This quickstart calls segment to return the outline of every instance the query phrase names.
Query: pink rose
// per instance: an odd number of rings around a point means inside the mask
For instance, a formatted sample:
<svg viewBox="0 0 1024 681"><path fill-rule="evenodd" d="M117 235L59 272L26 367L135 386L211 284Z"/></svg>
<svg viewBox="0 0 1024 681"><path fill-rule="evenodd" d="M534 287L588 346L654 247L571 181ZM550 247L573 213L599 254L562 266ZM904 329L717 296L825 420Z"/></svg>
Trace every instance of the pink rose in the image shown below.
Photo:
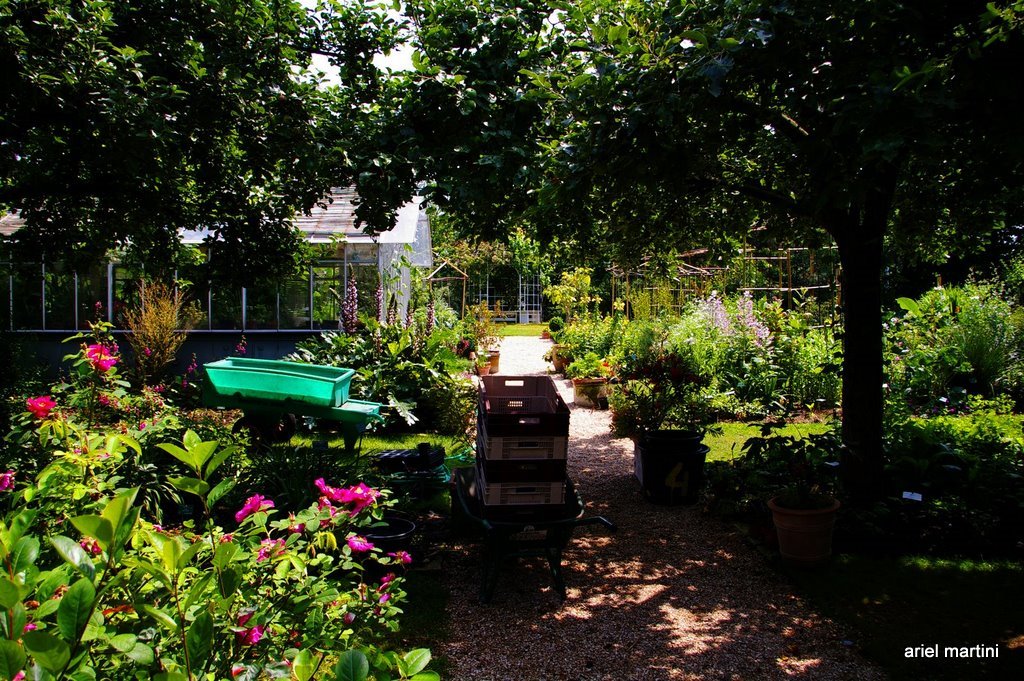
<svg viewBox="0 0 1024 681"><path fill-rule="evenodd" d="M15 471L9 470L0 475L0 491L11 491L14 487L14 481Z"/></svg>
<svg viewBox="0 0 1024 681"><path fill-rule="evenodd" d="M373 549L375 546L364 538L356 535L354 535L347 538L347 544L352 551L357 552L367 552Z"/></svg>
<svg viewBox="0 0 1024 681"><path fill-rule="evenodd" d="M242 522L244 519L257 512L261 512L274 507L274 502L258 494L249 498L242 507L235 515L236 522Z"/></svg>
<svg viewBox="0 0 1024 681"><path fill-rule="evenodd" d="M116 347L110 348L102 344L94 344L87 347L86 354L92 364L94 369L100 373L104 373L117 364L118 360L114 353L117 351Z"/></svg>
<svg viewBox="0 0 1024 681"><path fill-rule="evenodd" d="M30 398L26 400L27 409L38 419L45 419L56 406L56 404L51 396L38 396L40 397Z"/></svg>

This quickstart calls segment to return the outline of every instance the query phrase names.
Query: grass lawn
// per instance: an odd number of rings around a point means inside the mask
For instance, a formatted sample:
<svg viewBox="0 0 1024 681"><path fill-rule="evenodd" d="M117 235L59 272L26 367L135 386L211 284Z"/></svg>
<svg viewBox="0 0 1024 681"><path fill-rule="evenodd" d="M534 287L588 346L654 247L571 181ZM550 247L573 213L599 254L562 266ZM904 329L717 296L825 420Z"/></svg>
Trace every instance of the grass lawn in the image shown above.
<svg viewBox="0 0 1024 681"><path fill-rule="evenodd" d="M742 454L741 449L746 439L760 435L760 425L755 422L751 423L741 422L725 422L720 424L723 433L717 435L709 434L705 436L704 443L711 449L706 459L710 461L723 460L729 460ZM809 422L805 423L792 423L774 431L780 435L806 435L826 432L830 426L827 422Z"/></svg>
<svg viewBox="0 0 1024 681"><path fill-rule="evenodd" d="M855 643L870 659L885 667L893 679L939 679L1024 678L1024 588L1024 564L1011 561L986 562L915 557L889 557L845 555L835 557L829 566L816 570L786 570L786 574L822 613L856 628ZM952 659L945 655L945 646L967 647L998 645L998 659ZM906 658L906 648L938 645L938 659Z"/></svg>
<svg viewBox="0 0 1024 681"><path fill-rule="evenodd" d="M539 337L544 329L547 329L547 324L503 324L498 327L500 336L518 336Z"/></svg>

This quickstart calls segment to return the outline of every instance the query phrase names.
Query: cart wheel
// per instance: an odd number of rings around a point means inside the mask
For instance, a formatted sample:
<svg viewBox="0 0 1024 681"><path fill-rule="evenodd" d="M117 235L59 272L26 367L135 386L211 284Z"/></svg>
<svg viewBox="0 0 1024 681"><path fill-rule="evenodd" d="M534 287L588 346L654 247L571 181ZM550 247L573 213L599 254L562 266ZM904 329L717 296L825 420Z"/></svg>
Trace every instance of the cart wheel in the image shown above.
<svg viewBox="0 0 1024 681"><path fill-rule="evenodd" d="M296 431L297 422L296 415L289 413L285 413L278 420L271 417L263 417L247 415L235 422L232 431L236 433L247 430L254 445L259 446L266 444L281 443L289 441Z"/></svg>

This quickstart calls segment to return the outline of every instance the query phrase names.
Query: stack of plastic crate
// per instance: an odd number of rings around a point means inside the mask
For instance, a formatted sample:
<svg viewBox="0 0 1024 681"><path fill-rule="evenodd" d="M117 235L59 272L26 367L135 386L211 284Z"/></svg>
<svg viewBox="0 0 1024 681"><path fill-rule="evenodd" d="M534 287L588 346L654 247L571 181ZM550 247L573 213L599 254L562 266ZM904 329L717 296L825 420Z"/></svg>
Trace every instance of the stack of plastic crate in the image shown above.
<svg viewBox="0 0 1024 681"><path fill-rule="evenodd" d="M477 466L478 492L486 514L491 517L520 518L536 515L541 517L565 504L566 476L566 462L568 447L569 410L550 377L544 376L482 376L478 409Z"/></svg>

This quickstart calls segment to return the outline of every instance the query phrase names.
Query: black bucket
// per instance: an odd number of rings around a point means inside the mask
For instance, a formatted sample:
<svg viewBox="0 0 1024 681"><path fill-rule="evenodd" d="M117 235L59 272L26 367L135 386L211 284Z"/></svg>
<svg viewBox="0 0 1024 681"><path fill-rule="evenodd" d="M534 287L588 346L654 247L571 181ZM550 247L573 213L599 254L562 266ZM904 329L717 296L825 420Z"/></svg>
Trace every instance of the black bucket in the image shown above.
<svg viewBox="0 0 1024 681"><path fill-rule="evenodd" d="M661 430L647 434L635 444L635 475L640 482L643 495L652 503L672 505L697 503L700 499L704 480L703 469L709 448L702 443L703 434L695 431L675 430Z"/></svg>
<svg viewBox="0 0 1024 681"><path fill-rule="evenodd" d="M388 515L383 518L383 524L367 528L364 534L365 538L384 553L388 553L400 551L409 551L412 545L414 536L417 526L415 522L404 517L395 515Z"/></svg>

